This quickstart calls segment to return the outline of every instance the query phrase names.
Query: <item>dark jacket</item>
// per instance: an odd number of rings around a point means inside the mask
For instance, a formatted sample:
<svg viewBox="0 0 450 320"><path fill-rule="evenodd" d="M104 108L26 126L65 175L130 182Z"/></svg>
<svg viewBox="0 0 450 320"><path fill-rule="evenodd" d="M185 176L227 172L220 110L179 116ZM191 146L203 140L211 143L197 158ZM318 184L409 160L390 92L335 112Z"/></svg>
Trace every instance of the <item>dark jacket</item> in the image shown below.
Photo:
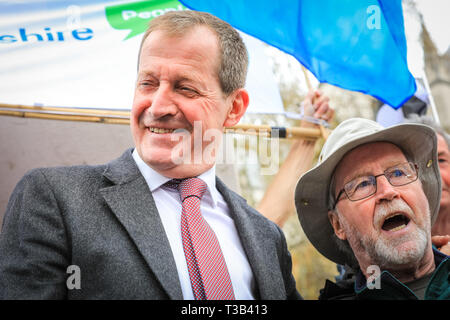
<svg viewBox="0 0 450 320"><path fill-rule="evenodd" d="M368 289L366 279L361 270L353 271L347 268L344 278L336 283L326 280L325 286L320 292L319 300L418 300L417 296L405 285L395 278L392 274L387 271L383 271L379 277L380 289ZM436 268L433 273L425 293L425 300L450 300L450 257L442 253L437 250L433 250Z"/></svg>
<svg viewBox="0 0 450 320"><path fill-rule="evenodd" d="M165 231L151 193L145 180L135 163L130 148L119 158L106 165L52 168L32 170L21 180L12 195L4 218L3 229L0 235L0 299L183 299L176 266ZM217 188L226 200L256 280L256 296L262 299L300 299L291 270L291 258L281 229L250 207L243 198L232 192L217 178ZM69 286L67 282L74 273L72 266L77 266L81 276L80 288Z"/></svg>

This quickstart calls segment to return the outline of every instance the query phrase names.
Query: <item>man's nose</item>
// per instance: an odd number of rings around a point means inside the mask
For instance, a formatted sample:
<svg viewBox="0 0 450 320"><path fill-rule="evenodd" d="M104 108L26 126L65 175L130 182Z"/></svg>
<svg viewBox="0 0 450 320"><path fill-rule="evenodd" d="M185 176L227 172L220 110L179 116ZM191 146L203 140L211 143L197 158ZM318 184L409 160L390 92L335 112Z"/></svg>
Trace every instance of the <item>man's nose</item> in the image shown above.
<svg viewBox="0 0 450 320"><path fill-rule="evenodd" d="M151 104L148 110L154 119L159 119L169 115L175 115L178 110L175 103L173 99L172 93L169 85L162 84L158 88L154 93L151 100Z"/></svg>
<svg viewBox="0 0 450 320"><path fill-rule="evenodd" d="M397 197L399 196L399 192L396 187L392 185L384 175L380 175L382 176L377 177L377 184L376 201L379 202L383 200L392 200Z"/></svg>

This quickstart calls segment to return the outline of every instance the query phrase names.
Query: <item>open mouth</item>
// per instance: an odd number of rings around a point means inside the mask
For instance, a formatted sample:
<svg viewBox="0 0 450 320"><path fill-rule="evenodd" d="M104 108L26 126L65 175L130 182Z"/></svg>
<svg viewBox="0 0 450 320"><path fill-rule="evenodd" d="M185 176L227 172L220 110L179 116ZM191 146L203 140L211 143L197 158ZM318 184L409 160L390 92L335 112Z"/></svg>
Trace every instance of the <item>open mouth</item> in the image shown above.
<svg viewBox="0 0 450 320"><path fill-rule="evenodd" d="M383 224L382 227L383 230L392 232L400 230L406 227L410 221L410 219L406 216L402 214L397 214L392 216L391 216L386 219Z"/></svg>
<svg viewBox="0 0 450 320"><path fill-rule="evenodd" d="M175 131L175 129L167 129L161 128L149 127L149 131L153 133L162 134L167 133L171 133Z"/></svg>

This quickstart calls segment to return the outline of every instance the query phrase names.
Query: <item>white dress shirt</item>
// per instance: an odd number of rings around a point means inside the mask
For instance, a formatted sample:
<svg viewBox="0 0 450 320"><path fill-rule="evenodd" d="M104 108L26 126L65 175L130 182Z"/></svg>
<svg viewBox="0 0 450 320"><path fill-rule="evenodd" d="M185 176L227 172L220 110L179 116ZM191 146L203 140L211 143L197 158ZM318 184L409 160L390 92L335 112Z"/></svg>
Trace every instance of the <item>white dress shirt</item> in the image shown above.
<svg viewBox="0 0 450 320"><path fill-rule="evenodd" d="M235 299L254 299L255 283L254 277L238 234L233 220L230 216L228 206L220 193L216 188L215 166L199 176L207 185L207 189L201 201L201 213L216 235L226 263L233 287ZM194 298L181 238L181 217L182 205L178 190L160 187L171 179L160 174L147 165L140 157L135 148L132 155L140 171L147 183L154 199L174 257L184 299L193 300Z"/></svg>

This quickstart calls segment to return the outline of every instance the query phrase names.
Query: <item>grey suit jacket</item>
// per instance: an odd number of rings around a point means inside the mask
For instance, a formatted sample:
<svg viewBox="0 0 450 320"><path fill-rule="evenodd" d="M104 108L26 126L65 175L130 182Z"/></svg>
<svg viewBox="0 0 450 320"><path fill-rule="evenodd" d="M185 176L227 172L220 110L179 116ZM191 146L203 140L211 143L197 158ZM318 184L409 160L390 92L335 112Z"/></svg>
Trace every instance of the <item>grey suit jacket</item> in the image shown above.
<svg viewBox="0 0 450 320"><path fill-rule="evenodd" d="M149 188L131 156L131 148L119 158L105 165L49 168L32 170L23 177L14 190L9 201L0 236L0 299L183 299L175 262L159 215ZM295 287L295 281L291 273L291 259L282 231L275 225L249 206L244 199L227 188L218 178L217 187L227 202L256 280L258 299L297 299L301 298ZM74 288L78 274L80 289ZM79 273L68 266L77 265Z"/></svg>

